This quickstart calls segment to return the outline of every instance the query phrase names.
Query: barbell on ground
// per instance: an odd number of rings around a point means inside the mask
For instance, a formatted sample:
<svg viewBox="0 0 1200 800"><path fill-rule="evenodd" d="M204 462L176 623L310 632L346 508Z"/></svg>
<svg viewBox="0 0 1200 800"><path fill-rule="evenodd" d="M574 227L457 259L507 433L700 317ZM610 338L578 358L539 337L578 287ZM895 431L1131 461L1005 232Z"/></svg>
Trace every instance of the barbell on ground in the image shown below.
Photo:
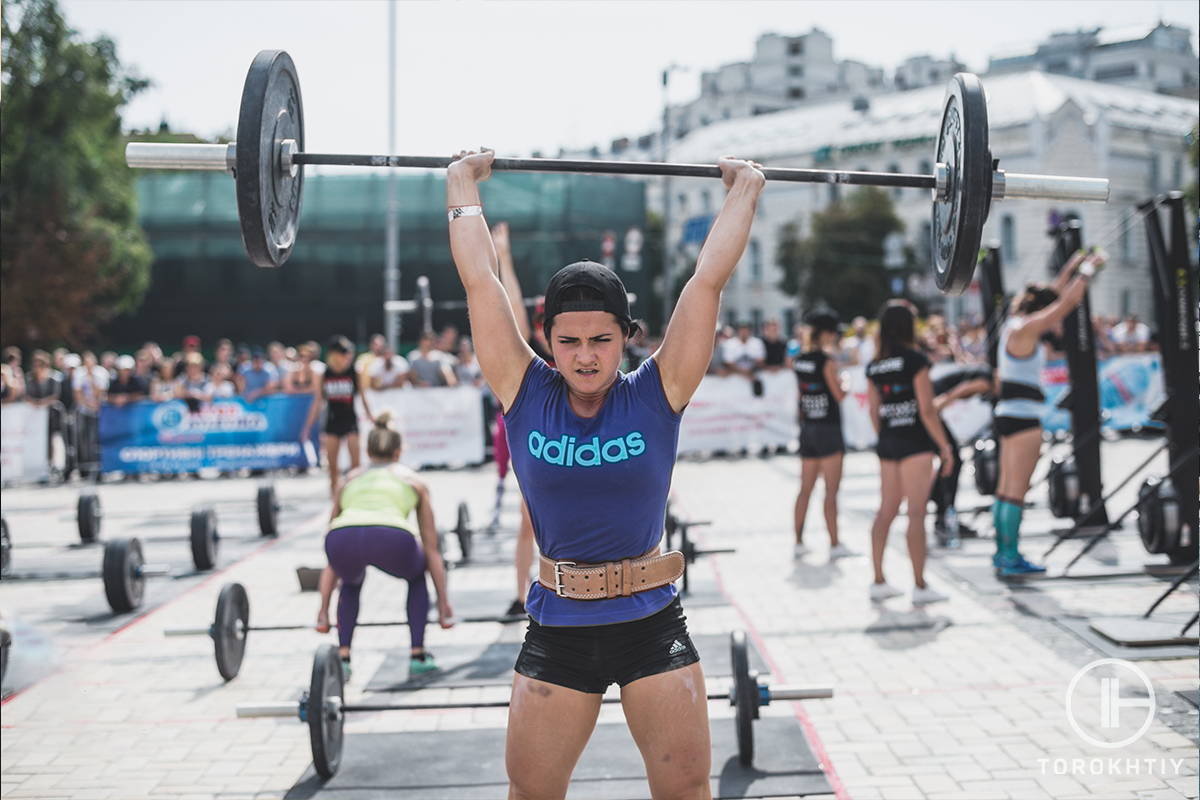
<svg viewBox="0 0 1200 800"><path fill-rule="evenodd" d="M93 491L83 491L77 501L76 520L82 544L93 544L99 537L102 520L107 517L145 518L146 512L132 511L119 514L105 514L102 510L99 496ZM260 534L265 537L272 537L279 534L278 518L281 507L274 484L269 482L260 484L256 489L255 508ZM190 523L194 528L196 512L194 508L190 515ZM198 562L197 569L205 569Z"/></svg>
<svg viewBox="0 0 1200 800"><path fill-rule="evenodd" d="M242 92L235 143L223 144L128 143L126 163L135 168L230 171L235 177L240 225L249 260L261 267L279 267L291 256L297 237L305 165L320 165L440 169L452 163L448 157L306 153L301 91L294 61L284 50L265 50L258 53L248 71ZM1000 170L990 151L987 108L982 83L973 73L958 73L950 80L944 100L932 175L767 167L763 171L769 181L924 188L932 191L932 243L934 278L940 290L960 294L972 281L985 222L993 200L1021 197L1081 201L1108 201L1108 179L1017 174ZM553 172L720 178L716 165L530 158L522 159L497 158L491 167L496 171Z"/></svg>
<svg viewBox="0 0 1200 800"><path fill-rule="evenodd" d="M208 627L164 629L164 637L210 636L213 640L215 660L218 672L225 681L232 681L239 673L245 652L249 631L260 632L312 630L316 627L312 623L302 624L250 625L250 612L247 592L241 584L235 582L223 585L218 597L213 623ZM507 623L525 621L524 614L512 616L470 616L455 618L455 623ZM407 619L357 622L356 627L385 627L408 626ZM437 624L437 619L431 619L428 624Z"/></svg>
<svg viewBox="0 0 1200 800"><path fill-rule="evenodd" d="M309 689L296 702L242 704L237 706L237 716L244 718L269 717L295 717L308 724L314 769L324 779L330 779L338 770L344 744L343 730L345 714L353 713L490 708L504 708L510 706L509 700L430 703L347 703L344 699L343 673L336 646L327 644L318 648L314 657ZM707 692L708 700L728 700L734 708L739 760L743 766L752 766L754 753L753 720L759 718L759 708L772 702L833 698L833 689L792 686L772 686L749 669L749 657L744 631L734 631L731 635L732 684L728 690ZM620 698L605 697L602 702L608 704L620 703Z"/></svg>
<svg viewBox="0 0 1200 800"><path fill-rule="evenodd" d="M143 601L146 578L171 575L171 570L167 565L146 565L140 540L134 537L127 539L116 539L105 542L101 571L106 598L114 613L127 613L140 607Z"/></svg>

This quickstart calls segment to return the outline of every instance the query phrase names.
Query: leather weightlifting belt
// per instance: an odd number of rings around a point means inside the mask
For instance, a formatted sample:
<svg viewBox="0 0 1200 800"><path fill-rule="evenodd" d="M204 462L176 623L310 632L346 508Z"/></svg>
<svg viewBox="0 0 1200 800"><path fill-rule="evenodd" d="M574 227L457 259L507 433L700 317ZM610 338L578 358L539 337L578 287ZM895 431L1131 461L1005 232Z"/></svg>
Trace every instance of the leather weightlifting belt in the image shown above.
<svg viewBox="0 0 1200 800"><path fill-rule="evenodd" d="M572 561L556 561L541 555L539 569L539 584L561 597L579 600L595 600L627 597L634 593L668 585L683 575L685 559L680 551L671 551L660 555L657 547L640 557L592 564Z"/></svg>

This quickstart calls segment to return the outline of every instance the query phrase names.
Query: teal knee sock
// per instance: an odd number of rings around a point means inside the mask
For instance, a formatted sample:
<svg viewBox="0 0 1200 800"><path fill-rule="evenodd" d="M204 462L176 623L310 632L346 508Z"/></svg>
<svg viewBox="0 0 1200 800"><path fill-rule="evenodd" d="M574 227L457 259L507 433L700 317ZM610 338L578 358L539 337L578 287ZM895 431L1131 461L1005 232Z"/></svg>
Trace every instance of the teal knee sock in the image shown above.
<svg viewBox="0 0 1200 800"><path fill-rule="evenodd" d="M996 536L997 557L1005 558L1016 558L1018 554L1019 531L1023 510L1022 506L998 498L993 504L993 519Z"/></svg>

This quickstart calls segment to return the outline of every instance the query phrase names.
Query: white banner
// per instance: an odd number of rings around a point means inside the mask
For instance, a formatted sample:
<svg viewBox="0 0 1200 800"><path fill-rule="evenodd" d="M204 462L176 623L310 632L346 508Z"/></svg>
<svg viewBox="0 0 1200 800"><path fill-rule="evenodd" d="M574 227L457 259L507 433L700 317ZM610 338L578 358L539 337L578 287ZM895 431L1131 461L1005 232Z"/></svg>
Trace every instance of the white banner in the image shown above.
<svg viewBox="0 0 1200 800"><path fill-rule="evenodd" d="M751 380L743 376L705 376L682 416L679 440L679 454L703 453L719 451L734 453L791 445L798 437L797 415L798 389L794 373L787 371L759 373L763 395L755 397Z"/></svg>
<svg viewBox="0 0 1200 800"><path fill-rule="evenodd" d="M48 448L48 428L49 410L45 407L36 407L24 402L17 402L0 406L0 481L5 484L43 480L49 477Z"/></svg>
<svg viewBox="0 0 1200 800"><path fill-rule="evenodd" d="M367 392L367 399L374 414L390 409L403 436L403 463L414 468L435 465L455 466L481 463L484 458L484 438L482 392L473 385L449 388L409 388ZM372 425L363 417L359 423L363 450Z"/></svg>

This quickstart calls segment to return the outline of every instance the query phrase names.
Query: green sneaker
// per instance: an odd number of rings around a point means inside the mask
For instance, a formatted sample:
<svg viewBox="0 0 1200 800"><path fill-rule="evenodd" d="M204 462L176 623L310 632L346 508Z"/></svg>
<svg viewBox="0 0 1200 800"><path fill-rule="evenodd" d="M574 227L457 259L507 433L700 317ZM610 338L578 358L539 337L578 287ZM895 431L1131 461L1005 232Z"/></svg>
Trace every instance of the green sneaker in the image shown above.
<svg viewBox="0 0 1200 800"><path fill-rule="evenodd" d="M435 671L439 669L431 653L426 652L422 656L410 658L409 672L409 676L413 677Z"/></svg>
<svg viewBox="0 0 1200 800"><path fill-rule="evenodd" d="M341 664L343 679L343 683L349 683L352 674L352 671L350 659L346 658L341 659Z"/></svg>

